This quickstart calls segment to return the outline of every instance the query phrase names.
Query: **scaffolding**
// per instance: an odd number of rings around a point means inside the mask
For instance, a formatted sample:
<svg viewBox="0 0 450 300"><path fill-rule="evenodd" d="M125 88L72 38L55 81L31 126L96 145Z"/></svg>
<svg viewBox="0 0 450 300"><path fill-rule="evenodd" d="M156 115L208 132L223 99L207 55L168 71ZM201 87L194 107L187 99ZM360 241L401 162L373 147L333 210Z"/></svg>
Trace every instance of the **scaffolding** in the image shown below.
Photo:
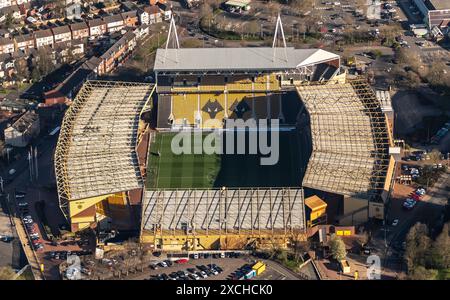
<svg viewBox="0 0 450 300"><path fill-rule="evenodd" d="M136 147L140 115L150 99L155 87L154 85L137 83L105 81L88 81L83 86L74 101L65 114L55 154L55 169L60 208L68 219L69 213L68 205L69 201L88 198L116 193L143 187L143 181L138 162Z"/></svg>
<svg viewBox="0 0 450 300"><path fill-rule="evenodd" d="M389 163L389 141L387 121L374 92L364 79L352 79L342 83L319 83L297 86L297 90L309 113L310 117L313 152L309 161L303 182L303 186L319 190L366 199L372 199L383 190Z"/></svg>

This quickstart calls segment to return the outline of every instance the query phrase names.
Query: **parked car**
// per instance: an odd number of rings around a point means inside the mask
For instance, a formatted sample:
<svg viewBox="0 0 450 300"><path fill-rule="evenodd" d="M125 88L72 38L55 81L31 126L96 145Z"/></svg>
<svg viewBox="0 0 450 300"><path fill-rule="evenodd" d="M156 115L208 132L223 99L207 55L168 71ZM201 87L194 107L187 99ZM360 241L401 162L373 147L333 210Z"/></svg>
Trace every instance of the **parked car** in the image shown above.
<svg viewBox="0 0 450 300"><path fill-rule="evenodd" d="M398 219L394 219L392 223L392 226L397 226L399 222L399 220Z"/></svg>
<svg viewBox="0 0 450 300"><path fill-rule="evenodd" d="M167 263L164 261L163 261L159 263L160 266L164 268L168 267Z"/></svg>
<svg viewBox="0 0 450 300"><path fill-rule="evenodd" d="M0 239L2 242L9 243L15 238L11 236L1 235L0 234Z"/></svg>

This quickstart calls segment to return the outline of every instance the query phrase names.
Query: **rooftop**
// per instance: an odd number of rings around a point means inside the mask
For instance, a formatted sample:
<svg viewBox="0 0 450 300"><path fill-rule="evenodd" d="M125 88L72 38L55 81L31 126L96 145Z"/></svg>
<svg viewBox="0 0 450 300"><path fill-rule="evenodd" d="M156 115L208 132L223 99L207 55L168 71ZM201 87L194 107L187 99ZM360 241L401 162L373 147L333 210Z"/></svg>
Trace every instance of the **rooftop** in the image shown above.
<svg viewBox="0 0 450 300"><path fill-rule="evenodd" d="M86 23L86 22L82 21L84 22L78 22L70 25L70 28L73 30L81 30L88 29L88 27Z"/></svg>
<svg viewBox="0 0 450 300"><path fill-rule="evenodd" d="M138 123L140 118L140 113L144 106L151 98L154 86L149 84L105 81L89 81L85 83L65 115L61 130L55 155L55 166L59 198L68 201L121 192L142 187L143 182L139 167L135 148L137 140Z"/></svg>
<svg viewBox="0 0 450 300"><path fill-rule="evenodd" d="M192 48L170 49L157 49L155 61L154 70L159 72L170 71L197 71L220 70L235 71L244 70L280 70L293 69L304 66L308 66L330 60L339 59L339 55L320 49L296 49L292 47L284 48L258 47L246 48Z"/></svg>
<svg viewBox="0 0 450 300"><path fill-rule="evenodd" d="M429 0L433 7L437 10L441 10L450 9L450 0Z"/></svg>
<svg viewBox="0 0 450 300"><path fill-rule="evenodd" d="M383 189L389 161L388 149L389 143L386 120L376 96L364 80L355 80L344 83L301 86L296 88L310 115L313 150L302 185L306 187L344 195L368 198Z"/></svg>
<svg viewBox="0 0 450 300"><path fill-rule="evenodd" d="M19 132L23 133L23 132L27 131L27 129L37 121L39 117L34 111L28 111L22 115L11 127L18 131Z"/></svg>

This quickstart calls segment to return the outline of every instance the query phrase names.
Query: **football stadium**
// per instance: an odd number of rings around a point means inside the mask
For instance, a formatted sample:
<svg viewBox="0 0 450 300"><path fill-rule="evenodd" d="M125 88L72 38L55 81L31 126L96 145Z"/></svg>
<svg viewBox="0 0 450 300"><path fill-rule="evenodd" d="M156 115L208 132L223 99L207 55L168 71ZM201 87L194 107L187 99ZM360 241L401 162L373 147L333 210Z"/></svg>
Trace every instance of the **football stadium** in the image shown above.
<svg viewBox="0 0 450 300"><path fill-rule="evenodd" d="M394 145L392 135L393 114L390 103L381 103L364 78L350 78L340 69L340 56L321 49L297 49L290 47L275 47L275 38L273 47L231 48L168 48L157 49L154 68L155 84L91 81L85 84L66 114L55 154L55 165L60 205L74 231L92 228L99 230L138 230L141 242L155 249L166 251L286 247L311 235L316 224L358 225L372 218L383 219L384 203L388 200L395 161L390 150ZM275 156L276 160L263 164ZM172 20L169 36L174 24Z"/></svg>

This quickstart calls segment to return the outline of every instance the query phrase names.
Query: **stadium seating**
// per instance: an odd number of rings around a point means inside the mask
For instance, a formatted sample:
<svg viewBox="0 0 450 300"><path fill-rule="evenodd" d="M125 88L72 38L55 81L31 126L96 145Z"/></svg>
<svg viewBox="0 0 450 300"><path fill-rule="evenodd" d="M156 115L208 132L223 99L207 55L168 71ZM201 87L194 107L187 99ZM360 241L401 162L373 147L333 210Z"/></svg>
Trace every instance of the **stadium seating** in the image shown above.
<svg viewBox="0 0 450 300"><path fill-rule="evenodd" d="M200 107L203 126L209 128L213 127L215 128L219 128L223 127L222 122L225 116L225 95L222 93L218 94L200 94Z"/></svg>
<svg viewBox="0 0 450 300"><path fill-rule="evenodd" d="M252 117L253 101L252 102L253 95L250 93L229 93L228 96L228 117L234 119L241 118L246 120Z"/></svg>
<svg viewBox="0 0 450 300"><path fill-rule="evenodd" d="M225 89L225 81L224 76L206 76L201 78L200 89L200 90L205 91L222 91L222 93Z"/></svg>
<svg viewBox="0 0 450 300"><path fill-rule="evenodd" d="M195 124L195 113L198 109L198 94L174 94L172 97L172 115L174 119L173 122L174 125L191 125Z"/></svg>
<svg viewBox="0 0 450 300"><path fill-rule="evenodd" d="M186 76L179 76L175 77L173 84L172 90L175 91L197 91L198 89L198 80L197 76L188 75Z"/></svg>
<svg viewBox="0 0 450 300"><path fill-rule="evenodd" d="M227 89L230 91L251 90L252 90L252 81L250 76L238 75L234 76L228 76Z"/></svg>

